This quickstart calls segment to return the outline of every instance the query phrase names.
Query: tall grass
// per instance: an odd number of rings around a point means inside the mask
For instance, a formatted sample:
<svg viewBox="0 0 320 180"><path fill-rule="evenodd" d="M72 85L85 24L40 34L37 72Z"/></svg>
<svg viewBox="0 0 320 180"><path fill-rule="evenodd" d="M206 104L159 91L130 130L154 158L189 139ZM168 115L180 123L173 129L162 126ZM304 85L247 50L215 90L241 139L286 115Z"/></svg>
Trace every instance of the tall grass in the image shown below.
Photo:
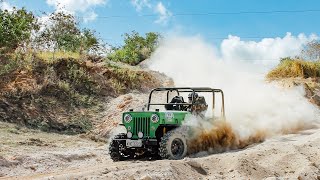
<svg viewBox="0 0 320 180"><path fill-rule="evenodd" d="M298 77L304 78L315 77L320 77L320 61L313 62L309 61L305 61L300 59L293 59L287 58L282 60L281 60L280 64L268 73L267 76L268 79L290 78L293 77L293 78Z"/></svg>

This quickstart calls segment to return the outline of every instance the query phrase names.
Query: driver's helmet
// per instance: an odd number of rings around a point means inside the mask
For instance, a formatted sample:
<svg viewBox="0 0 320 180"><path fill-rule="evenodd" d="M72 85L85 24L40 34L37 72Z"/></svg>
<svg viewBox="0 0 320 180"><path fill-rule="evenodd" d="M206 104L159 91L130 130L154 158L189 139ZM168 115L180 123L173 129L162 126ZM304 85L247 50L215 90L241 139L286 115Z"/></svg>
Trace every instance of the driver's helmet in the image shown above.
<svg viewBox="0 0 320 180"><path fill-rule="evenodd" d="M192 96L194 100L198 98L198 94L194 92L188 94L188 99L190 103L192 100Z"/></svg>

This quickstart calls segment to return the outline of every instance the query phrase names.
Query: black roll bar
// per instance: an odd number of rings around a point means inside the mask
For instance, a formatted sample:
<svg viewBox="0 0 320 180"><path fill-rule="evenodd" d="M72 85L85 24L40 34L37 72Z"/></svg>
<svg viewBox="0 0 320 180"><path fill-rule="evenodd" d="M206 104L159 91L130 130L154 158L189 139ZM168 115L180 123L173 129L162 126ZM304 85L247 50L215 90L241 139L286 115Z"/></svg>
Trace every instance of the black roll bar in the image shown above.
<svg viewBox="0 0 320 180"><path fill-rule="evenodd" d="M225 119L225 109L224 94L222 90L220 89L215 89L207 87L163 87L159 88L156 88L150 91L149 98L147 108L148 112L150 110L150 106L153 105L189 105L193 106L194 104L194 100L192 96L192 103L169 103L169 92L176 91L178 95L183 92L188 92L192 93L197 92L212 92L213 98L213 105L212 110L214 110L215 106L215 93L221 93L222 106L221 109L222 118ZM159 92L160 91L168 91L167 94L167 103L151 103L152 94L155 92Z"/></svg>

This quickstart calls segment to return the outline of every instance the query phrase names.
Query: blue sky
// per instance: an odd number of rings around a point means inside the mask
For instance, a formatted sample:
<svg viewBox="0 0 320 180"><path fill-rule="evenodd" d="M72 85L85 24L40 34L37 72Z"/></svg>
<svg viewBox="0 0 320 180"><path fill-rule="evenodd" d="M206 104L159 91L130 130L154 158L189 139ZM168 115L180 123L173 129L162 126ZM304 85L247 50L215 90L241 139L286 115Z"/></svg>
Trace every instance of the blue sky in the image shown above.
<svg viewBox="0 0 320 180"><path fill-rule="evenodd" d="M320 1L316 0L308 0L304 1L298 0L225 0L177 0L173 1L165 0L158 1L148 0L26 0L6 0L5 2L12 6L25 7L30 10L41 16L41 12L51 13L60 8L64 8L80 17L91 17L91 19L84 21L82 18L81 27L88 27L96 30L105 41L113 45L117 45L121 44L123 39L121 35L134 30L142 34L152 31L164 34L177 33L184 35L202 35L208 42L219 43L230 34L238 36L243 39L258 41L264 37L284 37L288 31L295 35L302 33L309 35L312 33L320 35L320 24L316 22L320 14ZM279 11L318 10L313 12L293 13L258 13L195 15L193 14L221 13L227 13L273 11ZM190 14L188 15L176 15L178 14Z"/></svg>

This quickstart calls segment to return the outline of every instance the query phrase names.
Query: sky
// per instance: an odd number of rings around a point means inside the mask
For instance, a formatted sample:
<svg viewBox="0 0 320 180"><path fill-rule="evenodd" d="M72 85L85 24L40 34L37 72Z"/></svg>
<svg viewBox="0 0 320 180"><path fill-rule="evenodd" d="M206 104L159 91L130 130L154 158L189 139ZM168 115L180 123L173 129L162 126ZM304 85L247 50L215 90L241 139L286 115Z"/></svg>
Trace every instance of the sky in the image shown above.
<svg viewBox="0 0 320 180"><path fill-rule="evenodd" d="M142 34L152 31L159 32L164 35L177 34L188 36L200 36L208 42L215 44L219 44L230 35L239 37L243 40L248 41L259 41L265 38L285 37L289 31L293 36L298 36L301 32L307 36L313 34L317 35L320 34L320 24L316 21L320 14L320 1L316 0L259 0L183 0L177 0L173 1L167 0L6 0L0 4L2 9L14 6L23 7L34 12L39 16L44 16L42 12L49 13L61 10L71 13L79 17L80 23L82 27L87 27L96 30L101 38L108 43L112 45L121 45L123 42L123 34L134 30Z"/></svg>

